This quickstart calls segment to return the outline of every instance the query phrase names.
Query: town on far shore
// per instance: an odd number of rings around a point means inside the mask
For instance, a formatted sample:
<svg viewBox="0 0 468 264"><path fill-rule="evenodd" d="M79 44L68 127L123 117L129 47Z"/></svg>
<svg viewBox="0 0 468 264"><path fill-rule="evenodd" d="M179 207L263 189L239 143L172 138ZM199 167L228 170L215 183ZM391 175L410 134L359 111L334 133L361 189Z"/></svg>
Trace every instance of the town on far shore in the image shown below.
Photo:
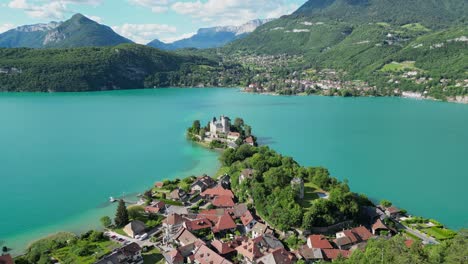
<svg viewBox="0 0 468 264"><path fill-rule="evenodd" d="M325 168L306 168L264 146L258 148L251 128L239 117L231 124L230 117L222 116L218 119L213 118L206 127L201 127L198 120L187 131L190 139L199 142L210 148L225 148L220 158L222 168L212 177L205 175L156 182L151 188L140 195L137 204L119 199L114 220L107 216L100 218L106 232L92 231L78 236L71 234L58 234L32 244L26 254L15 259L19 263L33 263L44 258L46 263L141 264L147 263L170 264L192 263L197 264L276 264L327 262L349 258L355 251L364 251L370 240L398 238L402 248L410 249L427 245L437 245L441 241L455 237L455 233L436 221L412 216L385 200L376 205L363 196L350 192L347 185L330 176ZM345 207L342 214L333 212L328 217L334 218L331 223L312 222L320 218L318 212L309 210L317 203ZM281 209L273 209L272 215L255 205L271 206L279 201L269 201L270 197L282 191L294 193L283 199L290 204ZM284 176L285 181L276 184L277 179L268 178L272 170L284 169L293 166L293 176ZM288 207L299 203L305 219L302 224L286 224L295 213ZM270 180L280 187L271 194L256 197L260 181L267 185ZM352 218L346 216L351 198L359 201ZM268 162L281 167L268 169L263 173L257 173ZM0 256L0 263L14 263L10 255ZM280 225L276 218L283 219ZM277 170L282 173L289 170ZM348 200L344 204L339 200Z"/></svg>

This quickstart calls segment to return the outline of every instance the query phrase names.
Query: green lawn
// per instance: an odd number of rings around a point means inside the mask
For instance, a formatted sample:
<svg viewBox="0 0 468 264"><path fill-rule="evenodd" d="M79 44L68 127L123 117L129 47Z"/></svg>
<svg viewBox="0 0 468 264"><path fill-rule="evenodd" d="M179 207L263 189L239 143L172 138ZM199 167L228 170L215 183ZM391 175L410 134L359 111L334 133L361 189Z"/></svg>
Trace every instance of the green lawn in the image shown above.
<svg viewBox="0 0 468 264"><path fill-rule="evenodd" d="M215 173L214 178L219 178L219 177L224 175L225 174L229 174L230 168L231 167L225 166L221 166L223 167L219 168L219 170Z"/></svg>
<svg viewBox="0 0 468 264"><path fill-rule="evenodd" d="M123 228L116 228L118 229L114 229L112 230L118 234L125 236L129 236L123 231Z"/></svg>
<svg viewBox="0 0 468 264"><path fill-rule="evenodd" d="M411 69L409 70L416 69L417 69L414 64L416 63L413 61L405 61L400 63L394 61L382 67L381 71L384 72L397 72L402 71L406 69Z"/></svg>
<svg viewBox="0 0 468 264"><path fill-rule="evenodd" d="M455 237L456 233L456 232L453 231L448 229L437 227L429 227L431 228L427 228L420 230L423 232L439 240L446 240Z"/></svg>
<svg viewBox="0 0 468 264"><path fill-rule="evenodd" d="M164 257L162 255L160 251L156 248L152 250L144 253L142 254L143 256L144 264L154 264L165 263Z"/></svg>
<svg viewBox="0 0 468 264"><path fill-rule="evenodd" d="M83 263L85 264L90 263L94 263L105 255L109 253L114 249L120 247L119 244L112 241L92 242L87 242L81 241L76 245L68 246L57 250L51 253L61 263ZM88 248L95 253L88 256L79 256L77 253L80 247L83 247L86 242Z"/></svg>
<svg viewBox="0 0 468 264"><path fill-rule="evenodd" d="M300 201L301 206L305 209L310 208L312 205L314 200L318 199L319 197L317 193L321 191L321 189L317 186L310 182L306 182L304 185L304 199Z"/></svg>

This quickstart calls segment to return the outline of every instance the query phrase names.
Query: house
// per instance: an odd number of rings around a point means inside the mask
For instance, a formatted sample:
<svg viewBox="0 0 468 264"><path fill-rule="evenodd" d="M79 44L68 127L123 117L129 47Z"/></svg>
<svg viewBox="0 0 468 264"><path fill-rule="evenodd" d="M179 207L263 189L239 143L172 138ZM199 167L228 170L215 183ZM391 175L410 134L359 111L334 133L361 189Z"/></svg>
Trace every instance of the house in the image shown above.
<svg viewBox="0 0 468 264"><path fill-rule="evenodd" d="M267 233L268 227L266 225L259 222L257 222L253 227L251 230L252 234L252 238L255 238L263 235Z"/></svg>
<svg viewBox="0 0 468 264"><path fill-rule="evenodd" d="M219 184L225 189L230 189L231 187L231 183L230 176L227 174L222 175L219 179Z"/></svg>
<svg viewBox="0 0 468 264"><path fill-rule="evenodd" d="M323 255L321 249L315 248L311 248L307 246L309 245L304 245L300 247L297 252L299 256L297 257L302 259L307 263L312 263L323 260Z"/></svg>
<svg viewBox="0 0 468 264"><path fill-rule="evenodd" d="M96 264L143 264L142 249L137 243L133 242L118 249L103 258L95 263Z"/></svg>
<svg viewBox="0 0 468 264"><path fill-rule="evenodd" d="M239 204L237 204L231 209L230 210L235 218L239 218L243 215L248 211L247 205L243 203Z"/></svg>
<svg viewBox="0 0 468 264"><path fill-rule="evenodd" d="M360 243L365 242L371 238L373 236L371 232L361 225L360 227L355 228L348 230L346 230L336 233L336 238L334 241L338 248L342 250L347 250L351 248L352 246Z"/></svg>
<svg viewBox="0 0 468 264"><path fill-rule="evenodd" d="M188 215L189 213L188 209L187 208L183 206L178 206L172 205L168 207L167 206L166 211L167 215L174 214L184 215Z"/></svg>
<svg viewBox="0 0 468 264"><path fill-rule="evenodd" d="M244 225L246 232L249 232L254 226L257 222L254 218L250 211L247 210L244 214L242 214L240 218L243 225Z"/></svg>
<svg viewBox="0 0 468 264"><path fill-rule="evenodd" d="M165 203L161 201L153 201L150 205L145 207L145 212L148 213L154 214L161 213L165 210Z"/></svg>
<svg viewBox="0 0 468 264"><path fill-rule="evenodd" d="M191 189L192 193L198 192L200 193L213 186L216 184L216 181L211 178L210 176L204 175L202 176L197 178L191 185Z"/></svg>
<svg viewBox="0 0 468 264"><path fill-rule="evenodd" d="M138 220L135 220L131 222L124 227L123 230L126 234L132 238L134 238L138 235L140 235L144 233L146 229L146 227L144 223Z"/></svg>
<svg viewBox="0 0 468 264"><path fill-rule="evenodd" d="M166 252L162 254L165 260L166 260L166 264L183 264L185 263L185 259L184 257L178 249L173 249L172 251L168 252Z"/></svg>
<svg viewBox="0 0 468 264"><path fill-rule="evenodd" d="M228 196L217 196L212 200L212 204L217 207L222 208L230 208L234 206L235 204L232 198Z"/></svg>
<svg viewBox="0 0 468 264"><path fill-rule="evenodd" d="M296 194L299 199L303 199L304 197L304 181L302 178L296 177L291 180L291 185L293 189L297 191L297 194Z"/></svg>
<svg viewBox="0 0 468 264"><path fill-rule="evenodd" d="M226 134L230 132L230 127L231 125L229 117L222 115L220 118L220 120L218 120L214 117L210 122L209 126L211 135L217 135L218 133L222 133Z"/></svg>
<svg viewBox="0 0 468 264"><path fill-rule="evenodd" d="M172 237L172 239L178 243L179 245L184 246L192 244L199 240L198 239L198 238L185 228L181 228L179 232Z"/></svg>
<svg viewBox="0 0 468 264"><path fill-rule="evenodd" d="M218 233L224 231L231 230L229 231L234 231L237 227L236 223L234 221L231 216L228 212L225 212L225 214L218 218L218 220L212 230L214 233Z"/></svg>
<svg viewBox="0 0 468 264"><path fill-rule="evenodd" d="M397 208L393 206L386 208L385 213L388 216L393 218L397 218L400 217L400 213L401 213L400 209Z"/></svg>
<svg viewBox="0 0 468 264"><path fill-rule="evenodd" d="M0 264L14 264L14 261L10 254L5 254L7 255L1 255L0 258Z"/></svg>
<svg viewBox="0 0 468 264"><path fill-rule="evenodd" d="M332 249L333 247L327 239L322 235L310 235L307 239L307 245L309 248L322 249Z"/></svg>
<svg viewBox="0 0 468 264"><path fill-rule="evenodd" d="M236 132L229 132L227 136L227 139L231 141L235 141L234 142L238 140L240 137L241 136L240 133Z"/></svg>
<svg viewBox="0 0 468 264"><path fill-rule="evenodd" d="M372 226L372 234L375 235L380 235L380 232L383 231L390 231L390 229L379 219L378 218Z"/></svg>
<svg viewBox="0 0 468 264"><path fill-rule="evenodd" d="M170 199L172 199L174 201L180 201L185 199L187 195L185 191L179 188L175 188L170 194Z"/></svg>
<svg viewBox="0 0 468 264"><path fill-rule="evenodd" d="M232 191L228 189L223 188L221 185L217 185L216 187L210 188L201 193L201 196L206 198L207 199L212 199L217 196L227 196L233 199L234 199L234 195Z"/></svg>
<svg viewBox="0 0 468 264"><path fill-rule="evenodd" d="M256 263L261 264L292 264L296 262L296 259L294 255L288 251L283 248L278 248L258 259L257 259Z"/></svg>
<svg viewBox="0 0 468 264"><path fill-rule="evenodd" d="M181 229L183 224L185 220L181 215L177 214L169 214L163 221L162 225L165 230L166 228L166 233L170 235L174 235L175 234Z"/></svg>
<svg viewBox="0 0 468 264"><path fill-rule="evenodd" d="M248 144L249 145L254 146L255 144L255 142L252 136L247 137L244 141L244 143Z"/></svg>
<svg viewBox="0 0 468 264"><path fill-rule="evenodd" d="M253 177L254 173L254 170L250 169L244 169L241 173L239 177L239 184L241 184L244 180L249 178L249 179Z"/></svg>
<svg viewBox="0 0 468 264"><path fill-rule="evenodd" d="M224 242L220 241L222 240L215 239L215 240L211 242L211 246L221 255L227 255L232 253L236 251L236 247L238 247L239 246L241 241L240 241L236 239L232 241Z"/></svg>
<svg viewBox="0 0 468 264"><path fill-rule="evenodd" d="M223 216L226 212L226 210L222 208L218 208L220 209L215 209L203 210L198 213L197 218L201 219L202 218L206 218L210 220L211 222L215 223L217 222L219 217Z"/></svg>
<svg viewBox="0 0 468 264"><path fill-rule="evenodd" d="M203 245L195 249L195 250L193 254L194 263L201 264L233 264L230 261L217 254L217 253L212 250L205 245Z"/></svg>
<svg viewBox="0 0 468 264"><path fill-rule="evenodd" d="M322 251L324 259L330 261L332 261L336 259L340 256L347 258L350 256L351 252L347 250L333 249L323 249Z"/></svg>
<svg viewBox="0 0 468 264"><path fill-rule="evenodd" d="M201 218L203 219L187 220L183 223L183 225L184 227L191 232L200 230L207 229L212 227L212 223L206 218Z"/></svg>
<svg viewBox="0 0 468 264"><path fill-rule="evenodd" d="M238 253L243 256L246 263L257 263L257 260L265 255L274 251L278 249L285 249L282 243L272 235L266 233L266 235L251 239L249 238L244 239L241 243L236 249Z"/></svg>
<svg viewBox="0 0 468 264"><path fill-rule="evenodd" d="M158 188L163 188L164 184L163 182L157 182L156 184L155 182L155 187Z"/></svg>

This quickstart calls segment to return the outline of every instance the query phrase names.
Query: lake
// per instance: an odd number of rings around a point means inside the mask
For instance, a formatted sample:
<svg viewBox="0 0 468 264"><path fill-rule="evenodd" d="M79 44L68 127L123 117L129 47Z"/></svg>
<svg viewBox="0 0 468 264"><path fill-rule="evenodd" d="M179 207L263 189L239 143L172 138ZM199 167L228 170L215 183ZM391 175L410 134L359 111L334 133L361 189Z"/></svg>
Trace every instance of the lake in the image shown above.
<svg viewBox="0 0 468 264"><path fill-rule="evenodd" d="M78 232L99 227L99 217L114 214L114 206L108 203L109 197L134 196L161 179L215 173L218 167L217 153L196 146L185 140L185 131L195 118L206 122L215 115L239 116L253 126L253 131L261 141L283 154L292 156L303 165L328 167L335 177L348 180L353 191L365 193L374 200L387 199L414 214L436 219L454 229L468 226L468 197L465 190L468 185L468 105L393 98L286 97L245 94L236 89L175 89L169 89L57 94L7 93L0 94L0 165L2 213L0 219L0 243L20 251L32 240L51 233L64 230Z"/></svg>

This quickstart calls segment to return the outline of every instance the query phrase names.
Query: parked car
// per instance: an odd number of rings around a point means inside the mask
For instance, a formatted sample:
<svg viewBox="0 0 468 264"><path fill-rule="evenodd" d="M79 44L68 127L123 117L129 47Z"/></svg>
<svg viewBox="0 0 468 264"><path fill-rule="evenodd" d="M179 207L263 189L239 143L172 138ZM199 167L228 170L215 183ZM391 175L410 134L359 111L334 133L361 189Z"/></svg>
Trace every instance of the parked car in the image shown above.
<svg viewBox="0 0 468 264"><path fill-rule="evenodd" d="M141 241L142 241L147 238L148 238L148 234L146 233L142 235L139 239Z"/></svg>

